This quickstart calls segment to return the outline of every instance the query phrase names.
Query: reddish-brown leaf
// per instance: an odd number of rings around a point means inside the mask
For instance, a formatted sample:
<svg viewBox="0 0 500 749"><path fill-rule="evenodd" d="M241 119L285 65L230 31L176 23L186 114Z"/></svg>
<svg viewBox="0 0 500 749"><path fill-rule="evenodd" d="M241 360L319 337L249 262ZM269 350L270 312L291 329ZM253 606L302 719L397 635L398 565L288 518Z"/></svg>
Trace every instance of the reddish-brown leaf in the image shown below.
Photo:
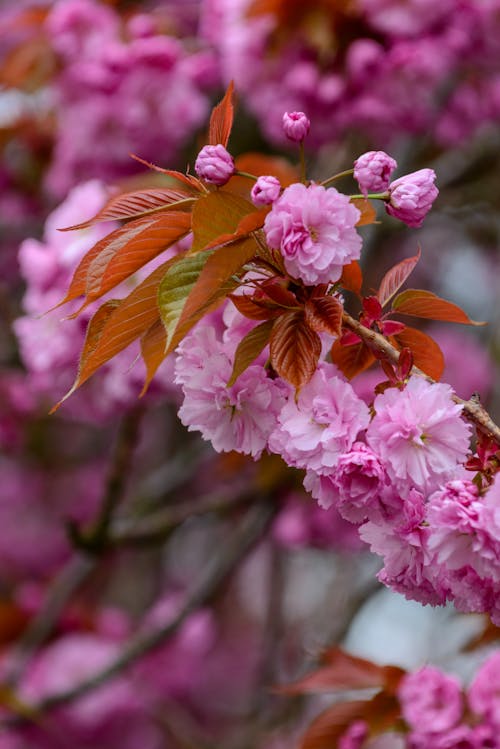
<svg viewBox="0 0 500 749"><path fill-rule="evenodd" d="M413 355L413 359L415 366L437 381L441 378L445 364L443 353L437 343L428 335L417 329L410 327L406 327L405 330L394 337L400 349L409 348Z"/></svg>
<svg viewBox="0 0 500 749"><path fill-rule="evenodd" d="M340 336L342 320L343 306L339 300L331 296L324 296L317 298L313 298L307 301L305 305L305 318L306 322L311 329L319 333L324 332L336 337Z"/></svg>
<svg viewBox="0 0 500 749"><path fill-rule="evenodd" d="M338 366L339 368L348 379L352 379L358 374L369 368L376 359L368 347L363 343L356 344L347 346L343 345L338 340L333 343L331 351L332 362Z"/></svg>
<svg viewBox="0 0 500 749"><path fill-rule="evenodd" d="M376 222L376 212L372 203L368 199L364 198L351 198L351 203L359 210L361 215L356 224L356 226L360 226L372 224Z"/></svg>
<svg viewBox="0 0 500 749"><path fill-rule="evenodd" d="M354 720L363 720L369 725L370 735L374 736L390 729L396 722L400 716L401 710L399 702L395 696L380 692L371 699L336 703L318 716L310 725L300 745L300 749L335 749L338 740Z"/></svg>
<svg viewBox="0 0 500 749"><path fill-rule="evenodd" d="M272 328L274 323L273 320L266 320L252 329L240 342L237 347L235 354L233 368L231 376L227 384L229 387L233 385L241 374L246 370L259 355L268 343L270 338Z"/></svg>
<svg viewBox="0 0 500 749"><path fill-rule="evenodd" d="M118 229L116 238L112 239L114 232L101 242L101 250L89 266L87 274L86 299L88 304L97 299L126 279L188 233L191 225L191 218L190 214L178 211L172 211L162 215L138 220L145 222L140 227L138 221L126 226L137 226L137 232L130 234L126 233L120 236Z"/></svg>
<svg viewBox="0 0 500 749"><path fill-rule="evenodd" d="M247 236L258 229L262 228L266 216L270 209L263 209L251 213L244 216L239 222L235 232L219 236L205 247L204 249L210 249L230 243Z"/></svg>
<svg viewBox="0 0 500 749"><path fill-rule="evenodd" d="M266 298L263 294L260 298L258 294L252 296L248 294L235 294L230 296L231 300L240 313L249 318L255 320L267 320L279 316L284 310L272 301L266 302Z"/></svg>
<svg viewBox="0 0 500 749"><path fill-rule="evenodd" d="M157 370L167 356L165 356L166 340L166 332L163 323L158 319L142 336L140 341L142 357L145 363L146 371L146 376L143 388L140 395L143 396L147 390Z"/></svg>
<svg viewBox="0 0 500 749"><path fill-rule="evenodd" d="M313 693L328 691L335 691L349 689L362 689L380 687L385 687L390 679L390 686L394 688L394 679L396 675L400 679L404 674L404 670L391 666L381 666L365 659L354 656L337 647L333 647L324 653L321 660L324 665L314 672L292 684L279 690L289 694Z"/></svg>
<svg viewBox="0 0 500 749"><path fill-rule="evenodd" d="M473 325L483 325L487 323L473 321L467 315L458 305L441 298L429 291L409 289L398 295L394 300L392 306L393 310L399 314L405 314L429 319Z"/></svg>
<svg viewBox="0 0 500 749"><path fill-rule="evenodd" d="M197 192L205 193L206 190L202 183L197 178L192 175L183 173L173 170L164 169L152 163L147 161L132 153L128 155L136 161L152 170L170 177L179 181L189 186L193 190Z"/></svg>
<svg viewBox="0 0 500 749"><path fill-rule="evenodd" d="M232 127L234 115L234 105L233 101L234 87L233 81L231 81L222 100L213 110L211 114L209 126L209 134L208 141L210 145L222 144L225 148L228 142Z"/></svg>
<svg viewBox="0 0 500 749"><path fill-rule="evenodd" d="M156 269L130 294L122 300L113 300L114 308L107 301L97 312L92 319L82 353L78 375L71 389L53 410L57 408L63 401L88 379L104 364L129 345L153 325L159 317L157 302L158 286L166 271L178 258L176 257L164 263Z"/></svg>
<svg viewBox="0 0 500 749"><path fill-rule="evenodd" d="M297 300L293 292L288 289L286 281L281 279L272 279L262 283L262 289L272 300L283 307L295 308L298 304Z"/></svg>
<svg viewBox="0 0 500 749"><path fill-rule="evenodd" d="M300 388L310 380L316 369L321 352L321 339L306 323L303 311L285 313L275 320L270 340L270 349L271 363L276 372L284 379L291 383L296 388Z"/></svg>
<svg viewBox="0 0 500 749"><path fill-rule="evenodd" d="M219 306L222 302L237 286L237 281L232 277L254 256L256 249L255 241L250 238L245 238L233 244L222 247L211 254L200 273L198 279L187 297L175 329L172 335L168 337L168 353L175 349L180 342L193 326L199 320L206 314Z"/></svg>
<svg viewBox="0 0 500 749"><path fill-rule="evenodd" d="M363 281L363 277L360 265L359 265L358 261L352 261L351 263L343 267L342 274L339 282L342 287L348 291L350 291L357 295L359 295L361 291Z"/></svg>
<svg viewBox="0 0 500 749"><path fill-rule="evenodd" d="M381 305L384 306L397 292L409 277L422 255L419 247L417 255L406 259L395 265L385 274L380 284L379 290L377 295Z"/></svg>
<svg viewBox="0 0 500 749"><path fill-rule="evenodd" d="M193 207L192 216L193 241L191 252L197 252L224 243L234 237L242 220L255 213L255 207L246 199L228 192L216 191L200 198Z"/></svg>
<svg viewBox="0 0 500 749"><path fill-rule="evenodd" d="M85 304L72 317L77 315L86 305L97 299L136 271L187 233L190 227L190 215L183 212L171 212L166 215L142 218L125 225L107 235L95 245L82 259L76 269L66 296L57 307L80 296L86 295Z"/></svg>
<svg viewBox="0 0 500 749"><path fill-rule="evenodd" d="M69 231L83 229L100 222L116 220L125 220L136 219L164 209L176 208L175 203L188 199L190 202L196 199L191 193L183 190L164 188L156 188L125 193L111 198L101 210L93 217L79 224L59 229L61 231Z"/></svg>

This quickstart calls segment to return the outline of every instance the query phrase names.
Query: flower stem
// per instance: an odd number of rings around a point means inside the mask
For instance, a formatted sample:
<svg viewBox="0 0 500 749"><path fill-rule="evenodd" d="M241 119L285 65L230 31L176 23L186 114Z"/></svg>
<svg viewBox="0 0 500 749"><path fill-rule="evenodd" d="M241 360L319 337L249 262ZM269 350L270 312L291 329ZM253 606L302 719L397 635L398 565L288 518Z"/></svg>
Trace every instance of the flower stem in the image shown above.
<svg viewBox="0 0 500 749"><path fill-rule="evenodd" d="M250 179L253 181L257 181L258 178L256 176L246 172L242 171L235 171L233 176L238 176Z"/></svg>
<svg viewBox="0 0 500 749"><path fill-rule="evenodd" d="M343 177L349 176L353 174L354 173L354 169L348 169L350 170L345 170L336 174L321 182L321 185L325 187L331 183Z"/></svg>
<svg viewBox="0 0 500 749"><path fill-rule="evenodd" d="M301 180L305 185L306 181L306 170L305 155L304 144L302 140L299 145L300 161L300 166Z"/></svg>

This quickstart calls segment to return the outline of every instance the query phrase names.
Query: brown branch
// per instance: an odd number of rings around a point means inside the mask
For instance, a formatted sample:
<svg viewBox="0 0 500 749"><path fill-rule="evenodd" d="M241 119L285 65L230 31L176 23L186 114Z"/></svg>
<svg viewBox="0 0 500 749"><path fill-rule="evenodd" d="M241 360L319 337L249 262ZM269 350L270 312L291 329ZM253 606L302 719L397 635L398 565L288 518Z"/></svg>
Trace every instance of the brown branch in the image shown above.
<svg viewBox="0 0 500 749"><path fill-rule="evenodd" d="M227 543L189 595L177 614L165 625L155 630L139 635L128 644L114 662L91 677L85 680L73 688L61 693L52 695L33 705L26 705L26 714L9 717L0 721L0 730L19 726L26 722L30 714L36 720L52 709L72 702L117 676L134 662L172 637L193 612L212 601L248 553L261 538L268 528L278 509L278 505L268 501L259 503L247 513L236 532L230 536Z"/></svg>
<svg viewBox="0 0 500 749"><path fill-rule="evenodd" d="M343 324L358 335L373 351L383 354L393 365L398 363L400 352L382 335L368 328L345 312L343 312ZM468 420L472 422L483 432L494 439L500 446L500 427L494 422L489 414L478 401L474 399L464 400L455 395L453 397L454 402L462 406L464 415ZM414 366L411 370L413 374L423 377L431 383L436 382L418 368Z"/></svg>

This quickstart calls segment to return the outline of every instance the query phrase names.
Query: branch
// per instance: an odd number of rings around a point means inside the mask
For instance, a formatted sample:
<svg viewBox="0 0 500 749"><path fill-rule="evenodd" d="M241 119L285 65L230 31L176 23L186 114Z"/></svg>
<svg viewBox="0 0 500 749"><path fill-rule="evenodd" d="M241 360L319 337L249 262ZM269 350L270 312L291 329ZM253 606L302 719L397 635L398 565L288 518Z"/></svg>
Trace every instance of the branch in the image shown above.
<svg viewBox="0 0 500 749"><path fill-rule="evenodd" d="M393 365L398 363L400 353L384 336L368 328L345 312L343 312L343 324L358 335L371 349L383 354ZM462 406L464 415L468 420L472 422L483 432L494 439L500 446L500 427L494 422L489 414L475 398L464 400L453 394L453 401ZM423 377L433 384L435 381L418 368L413 366L411 373Z"/></svg>
<svg viewBox="0 0 500 749"><path fill-rule="evenodd" d="M7 718L0 722L0 730L11 727L16 727L26 722L28 714L38 719L45 713L55 708L72 702L117 676L134 662L172 637L191 614L202 606L207 605L217 594L247 554L260 539L269 526L278 509L278 505L268 502L258 504L247 513L238 529L230 538L227 544L192 591L179 611L168 623L156 630L139 635L128 644L114 662L77 686L67 691L49 696L34 705L25 705L29 709L27 714Z"/></svg>

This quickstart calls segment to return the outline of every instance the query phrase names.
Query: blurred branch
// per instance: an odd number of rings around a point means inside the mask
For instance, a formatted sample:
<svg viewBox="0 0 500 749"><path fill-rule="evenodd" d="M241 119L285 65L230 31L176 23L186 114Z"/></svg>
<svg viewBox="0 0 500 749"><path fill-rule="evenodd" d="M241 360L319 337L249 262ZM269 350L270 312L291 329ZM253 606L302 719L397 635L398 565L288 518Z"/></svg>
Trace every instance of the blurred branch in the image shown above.
<svg viewBox="0 0 500 749"><path fill-rule="evenodd" d="M117 659L108 666L70 690L46 698L34 705L27 705L30 714L38 718L51 709L70 703L119 675L137 660L173 636L191 614L202 606L207 605L216 596L240 563L254 546L262 538L279 508L268 501L259 503L249 511L236 531L232 533L223 549L213 562L189 595L177 614L165 625L157 629L138 636L130 642ZM27 721L27 715L9 717L0 722L0 730L17 726Z"/></svg>
<svg viewBox="0 0 500 749"><path fill-rule="evenodd" d="M344 312L343 317L343 324L358 335L371 349L383 354L392 364L398 364L400 352L382 335L368 328ZM500 446L500 427L494 422L489 414L476 399L464 400L453 394L453 401L462 406L464 416L471 421L482 431L493 438ZM423 377L431 383L436 382L415 366L410 370L415 374Z"/></svg>
<svg viewBox="0 0 500 749"><path fill-rule="evenodd" d="M116 508L123 497L127 479L130 474L130 465L138 441L141 421L145 410L142 405L129 410L124 416L119 430L114 453L108 473L104 495L97 520L89 531L83 533L77 525L70 524L69 529L70 535L75 545L88 552L95 553L101 553L107 546L110 525Z"/></svg>

